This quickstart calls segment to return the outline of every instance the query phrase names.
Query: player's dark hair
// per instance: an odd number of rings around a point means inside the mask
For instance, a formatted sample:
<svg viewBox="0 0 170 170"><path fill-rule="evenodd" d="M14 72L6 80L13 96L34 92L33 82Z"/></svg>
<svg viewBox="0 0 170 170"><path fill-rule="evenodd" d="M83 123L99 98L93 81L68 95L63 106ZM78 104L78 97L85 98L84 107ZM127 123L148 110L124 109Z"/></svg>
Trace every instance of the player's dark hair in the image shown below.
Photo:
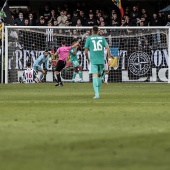
<svg viewBox="0 0 170 170"><path fill-rule="evenodd" d="M26 66L27 64L27 67L29 67L31 66L31 62L27 62Z"/></svg>
<svg viewBox="0 0 170 170"><path fill-rule="evenodd" d="M64 39L61 44L64 45L66 45L66 41Z"/></svg>
<svg viewBox="0 0 170 170"><path fill-rule="evenodd" d="M98 29L99 31L98 26L93 26L93 31L94 33L98 33Z"/></svg>
<svg viewBox="0 0 170 170"><path fill-rule="evenodd" d="M73 40L72 38L71 44L78 41L77 40L75 37Z"/></svg>
<svg viewBox="0 0 170 170"><path fill-rule="evenodd" d="M44 53L46 52L50 52L47 50L45 50Z"/></svg>

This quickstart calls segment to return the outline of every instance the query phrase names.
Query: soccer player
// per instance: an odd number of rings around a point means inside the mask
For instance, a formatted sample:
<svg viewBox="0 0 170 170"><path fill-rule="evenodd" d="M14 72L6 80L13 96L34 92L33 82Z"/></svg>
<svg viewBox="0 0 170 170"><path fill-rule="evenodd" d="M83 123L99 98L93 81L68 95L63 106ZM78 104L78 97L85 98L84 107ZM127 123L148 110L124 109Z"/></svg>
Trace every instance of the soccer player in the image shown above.
<svg viewBox="0 0 170 170"><path fill-rule="evenodd" d="M106 40L104 37L98 35L98 32L99 30L97 26L94 26L92 30L92 35L90 36L86 39L85 48L85 52L86 58L90 64L93 82L93 86L95 94L94 98L92 99L99 99L100 97L100 88L102 83L102 79L101 76L103 72L104 64L104 48L106 48L107 49L108 57L113 57L110 52L110 49ZM90 51L90 58L89 60L88 51Z"/></svg>
<svg viewBox="0 0 170 170"><path fill-rule="evenodd" d="M36 71L31 68L31 64L29 61L27 64L27 70L25 70L22 77L20 77L20 83L31 83L38 82L36 83L40 82L40 79L39 79L37 74Z"/></svg>
<svg viewBox="0 0 170 170"><path fill-rule="evenodd" d="M107 49L104 49L104 66L103 77L102 77L105 84L108 84L108 77L109 71L108 60Z"/></svg>
<svg viewBox="0 0 170 170"><path fill-rule="evenodd" d="M80 82L83 82L82 75L82 68L79 63L77 56L77 50L78 46L73 48L72 48L70 52L70 61L72 62L74 69L73 68L73 73L72 82L75 82L75 78L78 72L80 78ZM76 41L77 40L73 39L72 43L72 47L76 42Z"/></svg>
<svg viewBox="0 0 170 170"><path fill-rule="evenodd" d="M56 57L60 56L59 57L59 59L57 63L56 68L57 82L55 86L63 86L63 82L62 84L60 73L65 66L66 66L66 62L68 58L70 50L75 47L79 45L79 42L76 42L74 45L70 46L66 46L66 41L63 41L61 45L62 45L62 46L58 48L56 53L55 54Z"/></svg>
<svg viewBox="0 0 170 170"><path fill-rule="evenodd" d="M44 51L43 55L41 55L34 61L33 68L34 70L39 71L41 72L40 79L42 81L44 77L44 76L47 72L47 68L49 59L49 53L46 49L46 51ZM43 64L45 64L45 68L44 69L40 66Z"/></svg>

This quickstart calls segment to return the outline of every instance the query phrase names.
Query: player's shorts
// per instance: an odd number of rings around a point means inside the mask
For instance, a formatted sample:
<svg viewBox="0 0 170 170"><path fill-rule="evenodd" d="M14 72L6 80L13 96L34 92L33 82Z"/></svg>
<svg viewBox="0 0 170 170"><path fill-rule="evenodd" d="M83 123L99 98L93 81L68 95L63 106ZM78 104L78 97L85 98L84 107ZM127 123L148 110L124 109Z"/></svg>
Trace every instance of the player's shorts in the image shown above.
<svg viewBox="0 0 170 170"><path fill-rule="evenodd" d="M93 74L98 74L102 75L104 67L104 64L90 64L90 73Z"/></svg>
<svg viewBox="0 0 170 170"><path fill-rule="evenodd" d="M66 61L60 60L57 62L56 69L56 71L60 72L66 65Z"/></svg>
<svg viewBox="0 0 170 170"><path fill-rule="evenodd" d="M41 66L37 65L33 65L33 69L36 71L40 71L43 70Z"/></svg>
<svg viewBox="0 0 170 170"><path fill-rule="evenodd" d="M79 66L79 61L76 59L71 61L73 65L74 68Z"/></svg>

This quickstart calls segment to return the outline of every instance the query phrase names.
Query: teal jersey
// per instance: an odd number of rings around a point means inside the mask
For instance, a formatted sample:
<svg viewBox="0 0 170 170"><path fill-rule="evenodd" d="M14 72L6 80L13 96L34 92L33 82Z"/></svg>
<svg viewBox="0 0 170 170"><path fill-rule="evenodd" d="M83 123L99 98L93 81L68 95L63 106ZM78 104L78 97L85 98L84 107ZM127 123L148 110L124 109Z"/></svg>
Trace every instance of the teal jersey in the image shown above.
<svg viewBox="0 0 170 170"><path fill-rule="evenodd" d="M97 35L94 35L90 36L86 39L85 48L88 48L90 52L90 60L91 64L104 64L104 47L108 46L108 43L107 43L105 38L101 36Z"/></svg>
<svg viewBox="0 0 170 170"><path fill-rule="evenodd" d="M76 60L77 60L77 52L76 55L72 54L76 51L76 47L75 47L71 49L70 52L70 59L71 61Z"/></svg>

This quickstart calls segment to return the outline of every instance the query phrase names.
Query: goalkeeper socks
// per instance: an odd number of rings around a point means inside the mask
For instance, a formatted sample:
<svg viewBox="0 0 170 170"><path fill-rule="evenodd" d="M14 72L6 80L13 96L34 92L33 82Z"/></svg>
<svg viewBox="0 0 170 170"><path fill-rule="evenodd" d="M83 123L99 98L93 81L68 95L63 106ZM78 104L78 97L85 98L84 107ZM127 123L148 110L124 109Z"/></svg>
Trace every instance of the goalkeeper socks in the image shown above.
<svg viewBox="0 0 170 170"><path fill-rule="evenodd" d="M81 80L82 78L82 71L79 71L79 76Z"/></svg>
<svg viewBox="0 0 170 170"><path fill-rule="evenodd" d="M73 76L72 79L75 79L77 73L75 72L73 72Z"/></svg>
<svg viewBox="0 0 170 170"><path fill-rule="evenodd" d="M99 97L99 84L98 77L93 77L93 86L96 98L97 97Z"/></svg>
<svg viewBox="0 0 170 170"><path fill-rule="evenodd" d="M58 83L61 83L61 79L60 74L61 73L57 74L57 77Z"/></svg>
<svg viewBox="0 0 170 170"><path fill-rule="evenodd" d="M105 83L108 83L108 74L105 74Z"/></svg>
<svg viewBox="0 0 170 170"><path fill-rule="evenodd" d="M42 73L40 76L40 80L41 80L45 77L44 76Z"/></svg>

